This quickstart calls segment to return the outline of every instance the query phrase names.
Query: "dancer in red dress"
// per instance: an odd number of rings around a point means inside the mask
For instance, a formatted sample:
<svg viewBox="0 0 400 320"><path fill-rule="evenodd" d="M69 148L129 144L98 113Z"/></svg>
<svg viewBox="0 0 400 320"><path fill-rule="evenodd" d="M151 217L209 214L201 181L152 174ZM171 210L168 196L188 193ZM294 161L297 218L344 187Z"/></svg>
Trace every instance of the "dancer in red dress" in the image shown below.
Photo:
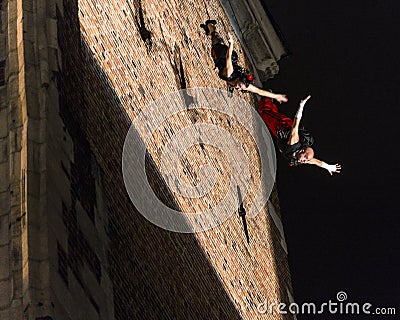
<svg viewBox="0 0 400 320"><path fill-rule="evenodd" d="M259 113L272 134L277 138L278 147L283 156L289 160L289 165L294 166L301 164L313 164L325 169L331 174L340 172L341 168L341 164L328 164L314 157L314 151L312 147L314 140L313 136L306 130L300 127L300 123L304 107L311 96L310 95L301 102L294 119L294 120L279 112L277 107L270 98L262 98L259 102L258 109Z"/></svg>

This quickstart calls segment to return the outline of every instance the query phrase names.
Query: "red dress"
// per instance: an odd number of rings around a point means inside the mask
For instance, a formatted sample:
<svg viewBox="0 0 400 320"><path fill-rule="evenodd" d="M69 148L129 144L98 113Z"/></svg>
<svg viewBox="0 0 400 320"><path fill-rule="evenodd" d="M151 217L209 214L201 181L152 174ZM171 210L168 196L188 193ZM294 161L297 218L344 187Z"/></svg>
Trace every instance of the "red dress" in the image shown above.
<svg viewBox="0 0 400 320"><path fill-rule="evenodd" d="M276 105L272 102L270 98L262 97L258 105L258 111L262 118L273 135L277 138L277 131L290 129L292 127L293 123L292 119L283 114L280 114Z"/></svg>
<svg viewBox="0 0 400 320"><path fill-rule="evenodd" d="M289 166L295 166L301 163L296 160L296 155L307 147L312 146L314 142L314 138L308 131L303 128L299 128L299 141L291 146L287 144L293 123L292 119L278 112L277 106L272 102L270 98L263 97L259 102L258 111L264 121L272 134L277 138L277 143L279 150L283 155L283 156L289 160Z"/></svg>

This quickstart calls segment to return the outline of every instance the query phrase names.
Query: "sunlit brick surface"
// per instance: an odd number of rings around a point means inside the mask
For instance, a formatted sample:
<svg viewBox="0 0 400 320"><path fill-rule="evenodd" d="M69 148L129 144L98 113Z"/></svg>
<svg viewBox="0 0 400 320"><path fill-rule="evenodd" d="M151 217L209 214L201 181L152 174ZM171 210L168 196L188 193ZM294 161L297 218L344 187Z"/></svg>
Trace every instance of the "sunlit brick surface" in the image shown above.
<svg viewBox="0 0 400 320"><path fill-rule="evenodd" d="M287 302L291 284L283 237L278 228L279 217L272 218L266 208L253 219L247 218L249 239L247 243L242 220L236 212L223 224L210 230L193 234L181 234L167 231L150 223L134 208L125 189L121 168L123 143L131 122L143 110L160 97L181 89L199 87L226 88L225 83L219 79L210 56L210 39L198 25L208 19L217 19L222 37L227 40L227 32L233 33L228 19L218 1L179 0L107 1L46 1L46 9L52 20L47 20L49 55L49 70L42 68L40 72L49 71L50 76L40 89L49 87L58 93L47 96L47 176L49 223L50 271L52 282L39 293L46 292L46 315L59 319L292 319L290 315L262 314L256 308L262 302ZM200 165L211 164L217 171L217 183L209 196L198 199L187 199L171 191L159 172L160 167L159 151L167 144L173 133L196 123L207 123L223 128L240 142L248 155L251 185L243 204L248 208L252 197L260 186L260 159L254 143L247 130L227 115L204 110L183 112L170 117L154 135L147 169L150 181L160 199L172 207L188 213L204 209L219 202L229 186L230 170L226 156L217 148L208 145L191 147L178 165L184 183L195 184L201 181ZM2 268L0 276L0 292L9 292L10 278L8 268ZM274 190L269 200L279 215L278 193ZM246 60L236 38L235 47L243 64ZM0 295L1 310L5 310L9 295ZM9 252L2 239L0 243L1 257ZM254 107L256 102L250 94L241 94ZM32 74L27 74L27 83L35 83L36 79ZM37 306L41 296L38 292L31 304ZM0 167L1 176L10 174L7 168ZM37 47L25 51L33 56ZM40 88L28 88L32 95ZM29 298L23 307L29 310ZM46 232L36 233L45 239ZM1 189L1 200L7 196ZM30 259L24 266L29 269Z"/></svg>
<svg viewBox="0 0 400 320"><path fill-rule="evenodd" d="M156 228L134 211L126 197L121 175L121 148L129 123L140 111L161 96L185 87L204 87L209 86L225 89L225 84L217 77L210 55L210 40L198 26L209 16L219 20L218 28L226 39L226 31L232 32L228 20L217 1L146 1L138 2L114 1L106 3L102 1L79 1L79 19L82 36L81 42L84 61L71 61L75 76L82 79L83 105L71 105L73 114L81 115L80 119L104 170L112 227L112 276L115 286L116 317L122 319L155 317L188 318L241 318L246 319L269 318L279 319L278 315L260 315L255 307L267 298L271 301L286 300L286 291L290 284L285 252L280 245L280 236L274 224L265 211L252 220L248 220L250 243L246 242L241 219L235 214L224 224L211 230L191 235L176 234ZM227 171L226 161L213 147L205 147L204 154L194 147L185 162L193 177L186 176L189 182L196 179L196 164L206 161ZM245 130L205 112L198 112L196 121L217 122L245 141ZM175 132L192 123L186 113L170 119L167 125ZM190 212L207 205L200 200L196 204L177 197L172 202L184 211ZM253 175L257 186L257 155L249 144L249 154L253 153ZM217 187L221 192L229 181L229 176L222 173ZM160 129L159 135L154 138L159 146L169 141ZM171 197L166 190L161 190L165 198ZM154 166L159 165L153 149ZM254 104L250 95L244 95L246 99Z"/></svg>

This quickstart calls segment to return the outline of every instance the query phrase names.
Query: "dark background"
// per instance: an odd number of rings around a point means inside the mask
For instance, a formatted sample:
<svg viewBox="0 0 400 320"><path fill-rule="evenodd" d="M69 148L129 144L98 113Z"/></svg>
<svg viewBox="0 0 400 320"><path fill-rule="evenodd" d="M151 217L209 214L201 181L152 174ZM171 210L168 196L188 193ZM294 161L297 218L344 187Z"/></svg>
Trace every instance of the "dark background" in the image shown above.
<svg viewBox="0 0 400 320"><path fill-rule="evenodd" d="M289 102L280 106L281 111L293 117L301 98L312 95L305 108L302 123L316 138L316 157L332 164L338 162L342 164L342 173L331 177L327 171L313 166L290 168L282 157L278 155L277 181L289 254L289 259L296 303L336 301L336 294L340 291L345 291L348 297L347 302L370 303L375 307L396 307L396 316L376 316L330 315L326 313L318 316L299 315L297 319L399 319L400 309L400 247L399 243L400 211L398 207L399 191L399 153L400 78L399 74L400 6L399 1L307 1L263 0L280 29L292 54L280 61L280 72L276 78L268 82L268 87L277 92L288 94Z"/></svg>

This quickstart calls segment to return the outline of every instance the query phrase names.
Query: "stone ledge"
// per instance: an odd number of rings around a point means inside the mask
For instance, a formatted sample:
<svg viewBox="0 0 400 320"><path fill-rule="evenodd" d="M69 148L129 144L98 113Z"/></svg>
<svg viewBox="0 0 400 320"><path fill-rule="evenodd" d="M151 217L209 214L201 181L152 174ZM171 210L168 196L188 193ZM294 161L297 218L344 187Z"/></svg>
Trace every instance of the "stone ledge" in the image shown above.
<svg viewBox="0 0 400 320"><path fill-rule="evenodd" d="M288 53L279 38L278 34L259 0L245 0L241 1L231 0L219 0L228 16L231 24L245 52L247 57L255 72L259 81L262 82L274 77L279 71L278 61Z"/></svg>

